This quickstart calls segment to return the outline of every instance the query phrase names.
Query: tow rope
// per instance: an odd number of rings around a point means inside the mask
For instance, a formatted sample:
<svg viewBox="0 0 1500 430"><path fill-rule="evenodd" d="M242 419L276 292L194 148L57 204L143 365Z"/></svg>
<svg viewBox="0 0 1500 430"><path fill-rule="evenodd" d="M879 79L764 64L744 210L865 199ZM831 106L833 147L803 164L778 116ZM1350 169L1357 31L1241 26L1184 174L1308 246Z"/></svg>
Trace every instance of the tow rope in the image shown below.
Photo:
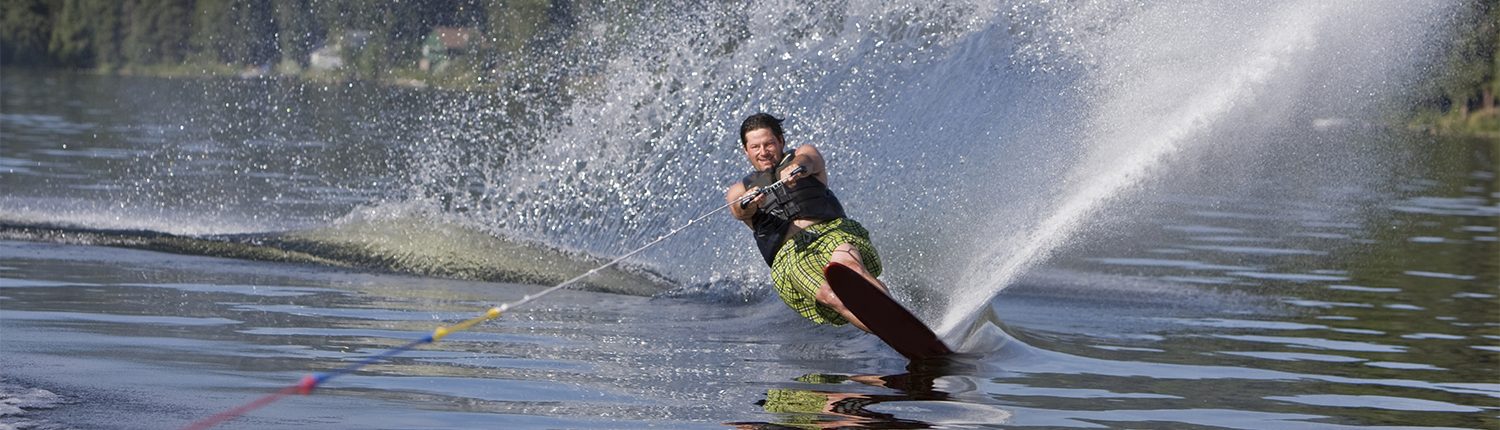
<svg viewBox="0 0 1500 430"><path fill-rule="evenodd" d="M805 173L805 168L799 166L785 178L765 187L748 192L739 199L707 212L648 243L611 261L537 293L525 295L519 300L490 308L481 315L450 326L439 326L429 335L331 371L314 373L305 376L297 383L242 405L189 424L183 430L204 430L268 405L292 394L309 395L321 384L336 377L354 372L366 366L403 353L423 344L436 343L451 334L467 330L480 324L497 318L506 312L524 305L595 274L643 251L720 211L737 202L742 209L753 199L771 190L783 187L787 181Z"/></svg>

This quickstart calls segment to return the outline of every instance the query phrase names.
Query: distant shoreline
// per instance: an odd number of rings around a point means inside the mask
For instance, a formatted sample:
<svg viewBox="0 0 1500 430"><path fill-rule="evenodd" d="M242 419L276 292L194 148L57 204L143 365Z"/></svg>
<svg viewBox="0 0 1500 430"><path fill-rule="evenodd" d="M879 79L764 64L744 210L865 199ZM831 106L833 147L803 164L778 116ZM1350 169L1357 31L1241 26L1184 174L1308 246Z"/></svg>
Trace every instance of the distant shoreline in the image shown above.
<svg viewBox="0 0 1500 430"><path fill-rule="evenodd" d="M297 81L324 84L339 84L358 83L372 85L420 89L434 89L454 91L473 91L498 90L499 86L491 83L473 84L462 87L456 87L409 77L392 77L373 79L356 79L324 73L308 72L294 72L290 73L271 71L260 73L249 73L249 69L237 71L227 67L207 67L194 65L154 66L123 70L85 69L62 67L0 64L0 75L13 71L24 71L29 73L158 78L177 79L237 79L249 81L258 80L278 80Z"/></svg>

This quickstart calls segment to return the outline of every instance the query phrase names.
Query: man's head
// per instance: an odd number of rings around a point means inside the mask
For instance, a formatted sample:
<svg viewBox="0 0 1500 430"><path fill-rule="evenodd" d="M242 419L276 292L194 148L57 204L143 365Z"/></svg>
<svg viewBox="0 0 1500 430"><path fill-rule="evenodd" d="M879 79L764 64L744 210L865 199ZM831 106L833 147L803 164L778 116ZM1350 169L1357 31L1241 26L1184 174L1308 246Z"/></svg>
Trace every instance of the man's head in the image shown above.
<svg viewBox="0 0 1500 430"><path fill-rule="evenodd" d="M765 113L757 113L745 119L740 129L740 139L748 160L755 170L764 170L772 168L781 161L785 147L784 133L781 124L782 120Z"/></svg>

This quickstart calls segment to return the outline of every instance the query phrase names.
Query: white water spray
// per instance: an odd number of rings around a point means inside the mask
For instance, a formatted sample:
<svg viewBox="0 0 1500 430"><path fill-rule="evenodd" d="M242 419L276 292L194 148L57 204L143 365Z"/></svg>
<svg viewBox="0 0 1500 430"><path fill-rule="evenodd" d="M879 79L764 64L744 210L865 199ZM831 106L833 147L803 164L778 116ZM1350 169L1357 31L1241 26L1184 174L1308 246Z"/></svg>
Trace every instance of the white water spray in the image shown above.
<svg viewBox="0 0 1500 430"><path fill-rule="evenodd" d="M1409 50L1437 21L1421 17L1446 8L1441 5L1394 2L1247 3L1202 5L1189 2L1143 5L1098 1L1022 4L954 0L880 5L760 2L732 6L647 8L628 15L603 14L582 21L575 44L562 47L580 64L535 75L566 77L555 90L571 97L535 96L536 102L506 90L494 95L493 114L443 124L450 136L415 148L422 192L449 199L486 232L597 255L616 255L720 201L726 184L746 172L733 129L740 119L759 110L787 116L791 144L816 143L838 177L831 183L854 217L871 228L888 270L882 277L951 340L998 292L1095 223L1096 214L1124 191L1160 175L1164 163L1194 148L1229 147L1255 153L1253 134L1294 125L1311 99L1345 100L1349 88L1386 88L1389 69L1410 68ZM721 280L770 292L742 224L725 220L704 225L705 234L681 238L636 258L681 284L712 284ZM474 135L487 117L535 116L515 124L523 131L492 139ZM504 109L512 103L528 104L517 113ZM1237 119L1260 115L1253 127ZM604 43L618 31L625 42Z"/></svg>
<svg viewBox="0 0 1500 430"><path fill-rule="evenodd" d="M1316 62L1330 59L1311 55L1319 51L1320 34L1329 31L1327 23L1356 17L1370 5L1322 3L1299 4L1258 20L1266 24L1251 30L1258 40L1238 55L1239 61L1225 61L1223 54L1194 52L1193 44L1178 42L1172 31L1195 28L1191 25L1166 28L1133 29L1165 44L1148 48L1131 56L1114 55L1123 64L1101 64L1095 78L1106 90L1093 118L1087 123L1088 159L1074 166L1069 179L1077 184L1034 226L1016 234L1017 239L992 242L970 262L959 284L965 287L952 294L951 305L936 328L939 334L952 342L975 321L995 295L1091 225L1090 219L1109 203L1156 174L1175 155L1194 146L1215 143L1198 141L1223 125L1224 120L1251 109L1283 106L1288 100L1266 100L1307 78L1299 69ZM1212 41L1207 46L1232 47L1232 40ZM1136 26L1159 22L1148 19Z"/></svg>

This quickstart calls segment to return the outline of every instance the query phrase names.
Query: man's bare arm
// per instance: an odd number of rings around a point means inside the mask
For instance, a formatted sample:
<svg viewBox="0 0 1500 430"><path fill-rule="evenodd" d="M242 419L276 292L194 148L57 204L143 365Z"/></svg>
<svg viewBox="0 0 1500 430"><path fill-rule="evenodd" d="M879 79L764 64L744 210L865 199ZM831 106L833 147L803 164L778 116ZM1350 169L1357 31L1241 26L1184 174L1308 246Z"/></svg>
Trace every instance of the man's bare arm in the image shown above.
<svg viewBox="0 0 1500 430"><path fill-rule="evenodd" d="M800 166L806 171L798 177L789 181L789 185L799 179L813 175L826 185L828 180L824 158L814 145L810 144L805 144L795 149L793 160L784 168L779 173L780 178L785 179L788 174Z"/></svg>
<svg viewBox="0 0 1500 430"><path fill-rule="evenodd" d="M751 217L759 210L760 205L764 200L764 195L760 195L753 199L743 208L740 207L739 201L747 193L751 191L745 187L742 183L736 182L729 187L725 194L726 201L729 205L730 211L735 218L745 222L749 226Z"/></svg>

